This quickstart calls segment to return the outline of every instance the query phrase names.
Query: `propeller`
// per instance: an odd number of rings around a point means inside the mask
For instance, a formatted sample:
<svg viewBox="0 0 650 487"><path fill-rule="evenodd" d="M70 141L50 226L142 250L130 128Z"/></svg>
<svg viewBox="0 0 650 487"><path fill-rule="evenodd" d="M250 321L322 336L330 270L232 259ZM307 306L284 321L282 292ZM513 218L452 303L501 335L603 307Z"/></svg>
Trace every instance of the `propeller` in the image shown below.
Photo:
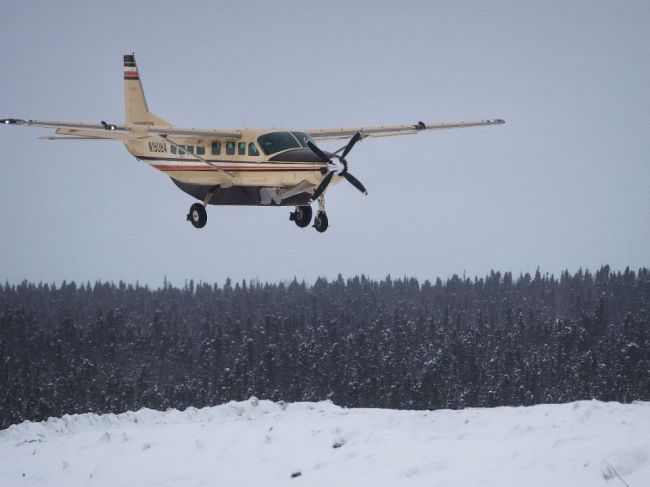
<svg viewBox="0 0 650 487"><path fill-rule="evenodd" d="M361 192L367 195L367 191L361 182L348 171L348 164L345 158L355 145L362 137L360 132L356 132L342 151L341 155L333 154L328 154L323 151L312 142L307 140L308 147L324 162L328 162L328 173L316 189L312 197L312 201L318 199L329 185L334 175L337 174L345 179ZM332 160L333 157L337 158L343 166L343 170L339 170Z"/></svg>

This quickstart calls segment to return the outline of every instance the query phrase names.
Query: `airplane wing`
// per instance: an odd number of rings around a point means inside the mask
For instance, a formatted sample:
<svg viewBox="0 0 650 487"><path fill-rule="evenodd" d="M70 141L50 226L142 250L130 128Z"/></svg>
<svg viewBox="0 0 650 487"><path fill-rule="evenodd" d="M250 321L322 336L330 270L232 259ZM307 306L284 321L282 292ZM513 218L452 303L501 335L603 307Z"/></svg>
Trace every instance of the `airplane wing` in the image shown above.
<svg viewBox="0 0 650 487"><path fill-rule="evenodd" d="M139 125L123 125L109 124L103 121L99 124L64 122L6 118L8 119L0 119L0 124L32 126L55 129L55 133L64 137L49 136L41 137L48 140L66 139L70 140L93 139L105 139L132 140L156 136L164 137L171 136L200 137L218 137L240 139L242 134L238 131L223 131L219 130L171 127Z"/></svg>
<svg viewBox="0 0 650 487"><path fill-rule="evenodd" d="M502 124L506 122L501 119L485 119L487 120L446 122L425 123L420 121L414 124L358 127L348 128L325 128L304 130L316 140L350 139L355 133L359 132L362 138L369 137L377 137L415 134L422 131L427 130L458 128Z"/></svg>

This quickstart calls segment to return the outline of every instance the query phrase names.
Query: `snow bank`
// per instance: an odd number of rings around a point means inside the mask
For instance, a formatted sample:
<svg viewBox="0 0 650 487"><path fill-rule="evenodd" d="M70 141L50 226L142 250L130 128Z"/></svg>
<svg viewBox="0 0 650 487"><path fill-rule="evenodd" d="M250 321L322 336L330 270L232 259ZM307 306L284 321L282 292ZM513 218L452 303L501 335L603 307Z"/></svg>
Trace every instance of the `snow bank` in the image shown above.
<svg viewBox="0 0 650 487"><path fill-rule="evenodd" d="M280 404L253 399L209 408L160 412L146 409L117 415L73 415L38 423L26 422L0 431L0 485L111 486L233 486L244 485L275 486L476 486L623 486L625 481L629 486L650 486L650 403L621 404L585 401L559 405L541 405L533 407L426 411L402 411L371 409L343 409L328 402Z"/></svg>

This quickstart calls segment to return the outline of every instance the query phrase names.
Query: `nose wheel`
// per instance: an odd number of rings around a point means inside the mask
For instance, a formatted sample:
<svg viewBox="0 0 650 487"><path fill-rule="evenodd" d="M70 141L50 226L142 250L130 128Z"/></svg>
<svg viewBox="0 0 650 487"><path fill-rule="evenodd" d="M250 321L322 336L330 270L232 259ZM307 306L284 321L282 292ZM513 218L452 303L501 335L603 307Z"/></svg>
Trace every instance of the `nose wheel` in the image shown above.
<svg viewBox="0 0 650 487"><path fill-rule="evenodd" d="M187 221L190 221L195 228L202 228L206 225L207 221L207 213L204 206L200 203L194 203L190 208L189 212L187 215Z"/></svg>
<svg viewBox="0 0 650 487"><path fill-rule="evenodd" d="M328 219L325 209L325 197L322 193L318 198L319 207L319 211L314 219L314 228L320 233L325 232L329 226Z"/></svg>
<svg viewBox="0 0 650 487"><path fill-rule="evenodd" d="M316 216L314 220L314 227L320 234L326 231L328 227L328 219L327 215L325 211L319 211Z"/></svg>

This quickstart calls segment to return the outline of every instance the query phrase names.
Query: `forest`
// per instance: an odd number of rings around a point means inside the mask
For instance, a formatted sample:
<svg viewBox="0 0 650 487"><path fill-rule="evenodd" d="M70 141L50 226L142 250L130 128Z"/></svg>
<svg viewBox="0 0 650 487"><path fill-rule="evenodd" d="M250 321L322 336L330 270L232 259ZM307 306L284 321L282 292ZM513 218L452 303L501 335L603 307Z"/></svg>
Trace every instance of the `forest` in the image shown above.
<svg viewBox="0 0 650 487"><path fill-rule="evenodd" d="M339 406L408 409L426 409L530 405L588 399L627 402L650 399L650 271L646 269L617 271L604 266L594 273L584 270L555 276L538 272L516 276L494 271L483 277L454 277L421 282L409 277L373 280L363 276L316 280L312 285L297 281L273 283L226 281L224 285L188 282L181 288L165 283L157 289L124 282L0 284L0 429L25 420L37 421L74 413L117 413L145 407L155 409L202 407L255 396L279 402L330 400Z"/></svg>

